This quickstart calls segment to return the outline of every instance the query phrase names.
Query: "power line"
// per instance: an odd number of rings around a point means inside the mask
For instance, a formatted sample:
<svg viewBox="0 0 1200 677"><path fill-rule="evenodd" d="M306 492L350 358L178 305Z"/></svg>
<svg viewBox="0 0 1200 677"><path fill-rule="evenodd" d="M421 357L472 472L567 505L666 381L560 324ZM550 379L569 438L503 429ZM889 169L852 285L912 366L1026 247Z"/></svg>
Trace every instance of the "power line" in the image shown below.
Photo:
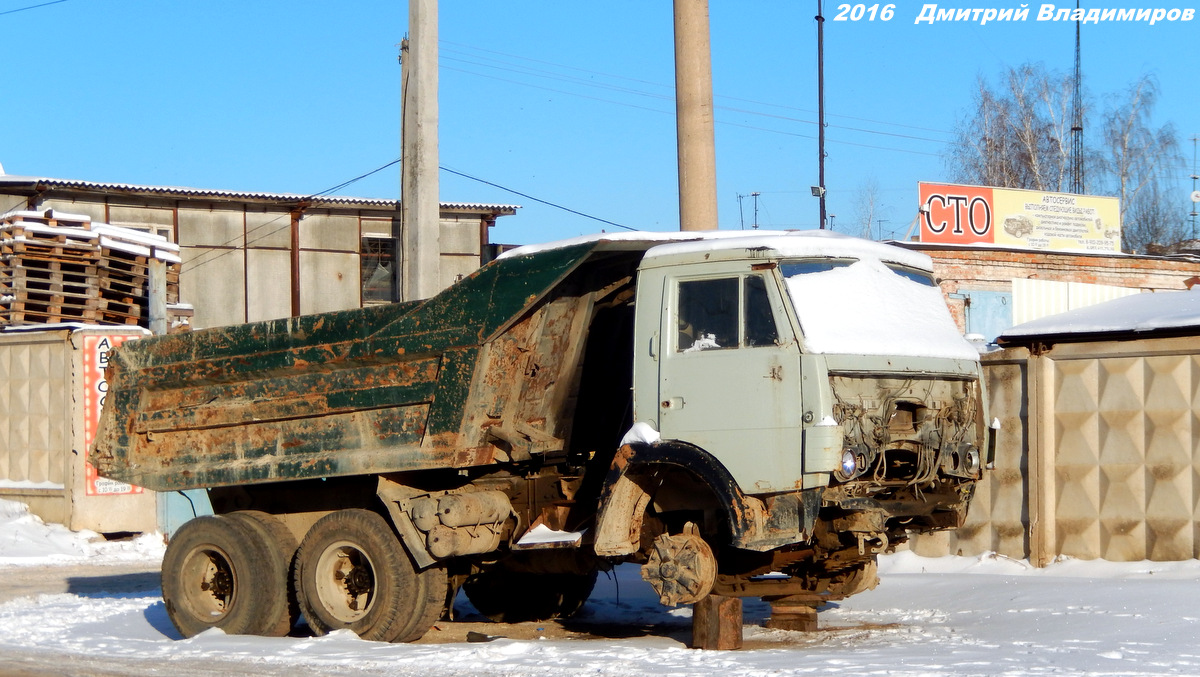
<svg viewBox="0 0 1200 677"><path fill-rule="evenodd" d="M241 235L214 246L215 247L232 247L232 249L217 252L213 248L199 255L190 264L190 269L195 269L219 260L224 257L238 252L237 244L240 239L245 238L245 248L262 241L284 229L284 225L273 229L260 235L253 240L249 238L251 234L274 225L289 215L281 214L275 218L247 231ZM276 202L281 205L321 202L320 198L397 164L401 162L401 157L356 177L338 184L325 190L305 196L282 198ZM205 254L213 254L206 259Z"/></svg>
<svg viewBox="0 0 1200 677"><path fill-rule="evenodd" d="M673 101L672 95L651 93L623 87L610 86L570 77L503 68L493 65L443 57L443 61L449 60L474 66L504 71L564 82L579 84L584 86L640 96L666 102ZM571 91L538 85L523 81L486 74L462 68L447 67L443 65L442 69L494 80L586 99L668 114L674 112L591 96ZM718 104L714 109L743 114L770 118L816 126L816 121ZM840 125L827 125L831 128L890 137L946 144L946 140ZM732 99L740 101L790 110L809 112L802 109L744 99ZM897 124L861 118L850 118L846 116L834 116L881 124ZM903 125L896 125L933 132L951 134L940 130Z"/></svg>
<svg viewBox="0 0 1200 677"><path fill-rule="evenodd" d="M39 8L62 3L68 0L53 0L50 2L46 2L41 4L0 12L0 15L5 15Z"/></svg>
<svg viewBox="0 0 1200 677"><path fill-rule="evenodd" d="M510 83L590 100L668 115L675 115L674 111L659 109L572 92L515 80L486 75L452 67L442 66L442 70L461 72L498 81ZM716 120L717 124L807 139L816 139L813 135L785 131L721 120ZM872 149L937 157L938 153L933 153L835 140L832 143ZM901 138L917 138L905 135L891 134L880 132L873 133L894 136ZM780 118L789 121L808 122L792 118ZM761 114L766 117L782 117ZM846 129L839 126L831 126L840 129ZM724 107L716 107L720 109L728 109Z"/></svg>
<svg viewBox="0 0 1200 677"><path fill-rule="evenodd" d="M673 86L655 82L540 60L448 41L440 40L440 44L515 59L612 79L647 85L663 89L668 92L673 92ZM621 90L652 97L673 100L673 94L659 95L628 88L619 88L599 85L588 79L563 77L550 71L542 71L527 67L521 67L526 74L578 82L585 85ZM833 117L944 134L953 135L952 131L894 122L846 115L827 113L828 117ZM813 110L775 103L717 94L715 98L814 114ZM513 70L490 64L482 64L460 60L464 62L501 70ZM481 77L490 77L485 75L468 71L461 71ZM455 49L445 50L453 53ZM543 72L547 75L537 75Z"/></svg>
<svg viewBox="0 0 1200 677"><path fill-rule="evenodd" d="M248 238L251 233L270 227L289 215L281 213L278 217L245 232L243 236L238 236L215 246L233 248L217 252L212 249L199 255L190 264L190 269L194 270L217 261L224 257L238 253L237 243L242 237L246 237L245 247L261 241L282 230L283 226L269 231L252 240ZM557 204L444 166L439 166L441 170L481 183L485 184L545 205L620 228L633 231L637 229ZM279 204L298 204L306 202L321 202L320 197L341 189L363 179L400 163L400 157L377 168L324 190L310 195L291 198L280 198Z"/></svg>
<svg viewBox="0 0 1200 677"><path fill-rule="evenodd" d="M441 170L452 174L488 185L542 204L590 219L631 231L636 231L637 229L585 213L554 203L544 200L522 192L476 177L454 170L444 166L438 166Z"/></svg>
<svg viewBox="0 0 1200 677"><path fill-rule="evenodd" d="M337 185L324 191L307 196L305 200L312 200L320 196L328 194L345 187L374 174L384 170L401 162L401 157L359 176Z"/></svg>

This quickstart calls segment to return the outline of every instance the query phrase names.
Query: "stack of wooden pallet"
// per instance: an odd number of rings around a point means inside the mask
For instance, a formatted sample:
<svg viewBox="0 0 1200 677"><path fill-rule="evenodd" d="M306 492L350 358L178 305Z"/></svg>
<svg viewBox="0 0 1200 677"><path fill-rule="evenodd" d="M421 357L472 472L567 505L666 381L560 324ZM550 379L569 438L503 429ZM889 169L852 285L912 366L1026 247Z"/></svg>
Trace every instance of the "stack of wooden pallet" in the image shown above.
<svg viewBox="0 0 1200 677"><path fill-rule="evenodd" d="M166 303L178 304L179 249L164 238L140 231L92 222L88 216L49 212L15 212L0 216L0 326L74 322L91 324L148 325L149 263L156 258L166 263Z"/></svg>

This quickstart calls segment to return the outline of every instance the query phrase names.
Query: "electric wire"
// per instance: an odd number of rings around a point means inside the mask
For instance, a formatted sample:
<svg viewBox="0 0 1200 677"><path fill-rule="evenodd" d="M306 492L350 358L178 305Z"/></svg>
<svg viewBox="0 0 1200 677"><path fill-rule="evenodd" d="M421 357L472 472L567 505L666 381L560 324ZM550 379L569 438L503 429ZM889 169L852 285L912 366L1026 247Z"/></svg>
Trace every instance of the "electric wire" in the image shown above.
<svg viewBox="0 0 1200 677"><path fill-rule="evenodd" d="M442 56L443 61L449 60L467 65L571 83L594 88L627 93L649 98L668 101L674 101L673 87L610 74L567 66L559 67L610 78L650 85L664 89L665 93L659 94L633 88L604 84L592 80L519 66L514 68L490 63L482 63L465 59ZM954 132L932 128L844 115L829 115L833 117L950 135ZM827 125L831 128L838 128L865 133L943 143L945 139L933 139L906 134L838 125ZM717 104L715 108L744 114L771 117L815 125L816 121ZM743 103L806 113L814 112L807 109L744 98L716 95L714 99L734 101ZM518 80L512 80L460 68L455 70L480 77L529 86L534 86ZM582 96L570 91L542 88L564 94Z"/></svg>
<svg viewBox="0 0 1200 677"><path fill-rule="evenodd" d="M566 207L504 186L439 165L439 169L458 176L494 187L539 203L596 221L635 232L637 229Z"/></svg>
<svg viewBox="0 0 1200 677"><path fill-rule="evenodd" d="M189 262L189 270L194 270L220 260L226 256L237 254L250 246L266 239L290 226L290 213L284 213L269 221L245 232L245 245L239 248L238 244L244 235L240 235L210 247L227 247L227 249L209 249ZM439 166L440 170L508 192L547 206L626 230L637 231L635 228L583 212L462 172L443 166ZM322 202L320 197L341 189L400 163L403 158L398 158L377 168L324 190L307 196L281 198L277 203L285 205ZM264 233L253 239L248 238L250 234L269 227L288 217L289 223Z"/></svg>
<svg viewBox="0 0 1200 677"><path fill-rule="evenodd" d="M52 0L52 1L30 6L4 11L0 11L0 16L35 9L66 2L68 0Z"/></svg>
<svg viewBox="0 0 1200 677"><path fill-rule="evenodd" d="M290 213L281 214L273 219L246 231L242 234L218 244L206 246L216 248L224 247L229 249L208 249L189 262L189 269L195 269L217 261L226 256L236 254L246 248L263 241L290 226ZM398 158L370 171L319 192L304 196L279 198L275 204L285 205L310 203L315 206L323 202L320 198L400 163L402 158ZM250 239L250 235L269 227L284 219L289 218L288 223ZM245 237L245 244L240 247L238 243Z"/></svg>
<svg viewBox="0 0 1200 677"><path fill-rule="evenodd" d="M667 115L674 115L674 112L660 109L551 88L529 83L492 76L481 76L500 81L553 92L584 99ZM723 120L715 120L718 125L734 127L805 139L815 139L816 137L812 135L775 129ZM940 157L938 153L896 148L833 139L837 144L879 150L898 152L933 157ZM442 70L461 72L473 75L479 75L453 67L441 66ZM783 119L801 122L805 121L788 118Z"/></svg>
<svg viewBox="0 0 1200 677"><path fill-rule="evenodd" d="M662 97L673 101L674 86L666 84L599 71L545 61L439 39L439 45L447 45L471 51L476 51L578 72L594 76L598 76L661 88L668 92ZM950 135L955 132L946 130L848 115L827 113L827 117L833 117L931 132ZM813 114L813 110L788 105L717 94L715 98ZM658 97L658 95L627 88L622 88L628 91L646 96ZM586 85L594 85L593 80L570 78ZM539 71L525 67L529 74L536 75ZM550 77L556 75L551 71L540 71ZM490 64L479 64L502 70L504 69ZM471 73L483 77L489 77L481 74Z"/></svg>

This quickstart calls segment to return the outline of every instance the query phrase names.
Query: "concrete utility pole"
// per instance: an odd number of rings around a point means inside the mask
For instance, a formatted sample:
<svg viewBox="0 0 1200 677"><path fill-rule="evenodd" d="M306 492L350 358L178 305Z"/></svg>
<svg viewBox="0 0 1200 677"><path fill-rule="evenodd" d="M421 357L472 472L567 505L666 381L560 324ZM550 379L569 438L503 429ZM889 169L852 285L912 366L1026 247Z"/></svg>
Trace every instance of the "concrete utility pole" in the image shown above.
<svg viewBox="0 0 1200 677"><path fill-rule="evenodd" d="M715 143L708 5L707 0L674 0L674 20L680 225L682 231L718 230L716 183Z"/></svg>
<svg viewBox="0 0 1200 677"><path fill-rule="evenodd" d="M431 297L441 290L439 232L440 228L438 133L438 0L409 0L409 22L410 36L402 48L402 103L403 111L402 134L402 233L400 245L402 300L417 300Z"/></svg>

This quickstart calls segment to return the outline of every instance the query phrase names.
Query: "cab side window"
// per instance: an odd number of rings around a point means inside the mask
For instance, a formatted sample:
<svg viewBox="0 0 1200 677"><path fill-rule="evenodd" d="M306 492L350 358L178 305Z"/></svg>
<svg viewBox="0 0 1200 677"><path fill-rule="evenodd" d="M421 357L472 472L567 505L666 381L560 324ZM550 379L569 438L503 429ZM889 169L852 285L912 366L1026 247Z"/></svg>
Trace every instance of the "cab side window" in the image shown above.
<svg viewBox="0 0 1200 677"><path fill-rule="evenodd" d="M778 344L778 335L767 292L764 278L756 275L705 280L681 281L678 288L677 325L678 331L677 352L686 352L772 345Z"/></svg>
<svg viewBox="0 0 1200 677"><path fill-rule="evenodd" d="M756 275L744 278L745 320L745 346L759 346L778 345L778 334L772 312L764 278Z"/></svg>
<svg viewBox="0 0 1200 677"><path fill-rule="evenodd" d="M678 300L678 348L679 352L733 348L738 346L739 294L739 277L680 282Z"/></svg>

